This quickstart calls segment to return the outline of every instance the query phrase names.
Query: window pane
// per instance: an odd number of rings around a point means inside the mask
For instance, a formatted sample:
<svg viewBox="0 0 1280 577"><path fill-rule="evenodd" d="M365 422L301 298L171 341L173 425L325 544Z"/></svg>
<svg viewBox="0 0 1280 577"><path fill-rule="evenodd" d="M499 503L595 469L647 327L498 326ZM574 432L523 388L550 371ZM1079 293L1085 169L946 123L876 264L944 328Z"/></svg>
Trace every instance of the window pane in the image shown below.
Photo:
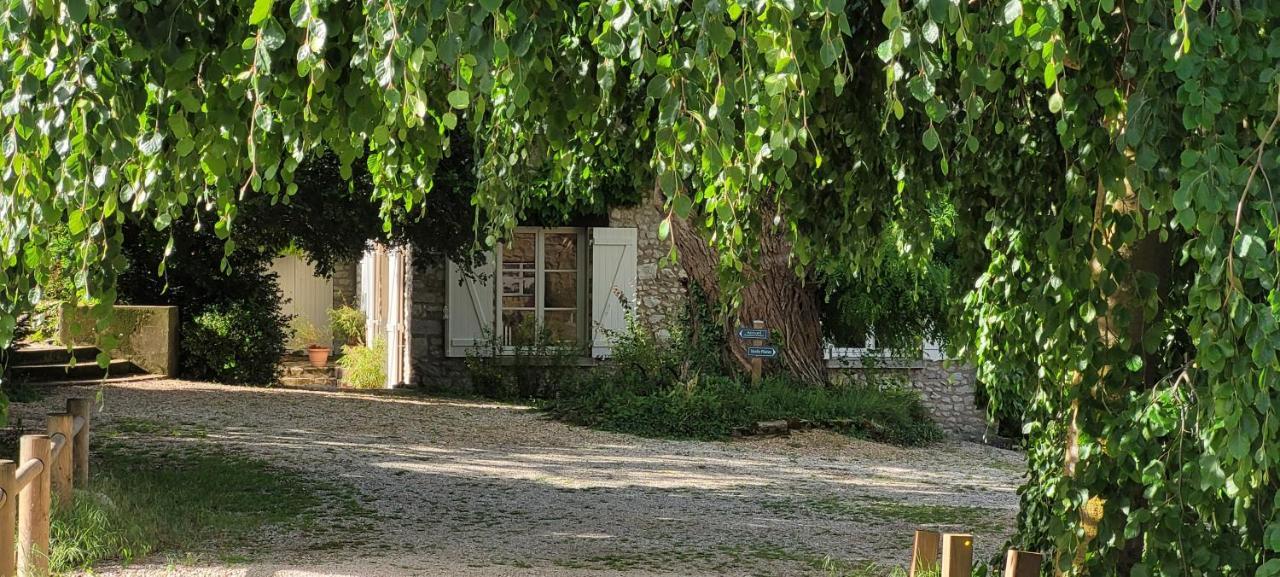
<svg viewBox="0 0 1280 577"><path fill-rule="evenodd" d="M510 244L504 247L502 253L502 273L501 284L503 308L532 308L536 306L536 276L535 249L536 234L531 233L517 233Z"/></svg>
<svg viewBox="0 0 1280 577"><path fill-rule="evenodd" d="M507 346L521 346L534 344L537 332L536 327L536 319L534 311L518 311L503 311L502 315L503 333L501 343Z"/></svg>
<svg viewBox="0 0 1280 577"><path fill-rule="evenodd" d="M544 274L545 281L544 296L544 306L550 308L576 308L578 303L577 292L577 272L549 272Z"/></svg>
<svg viewBox="0 0 1280 577"><path fill-rule="evenodd" d="M578 266L577 252L578 246L578 237L576 233L546 233L545 241L544 270L576 270Z"/></svg>
<svg viewBox="0 0 1280 577"><path fill-rule="evenodd" d="M535 253L536 233L528 232L516 233L510 243L503 247L503 259L504 267L509 263L527 263L531 268L535 260Z"/></svg>
<svg viewBox="0 0 1280 577"><path fill-rule="evenodd" d="M544 324L549 337L553 342L566 343L577 343L578 339L577 322L577 310L546 310L544 314Z"/></svg>

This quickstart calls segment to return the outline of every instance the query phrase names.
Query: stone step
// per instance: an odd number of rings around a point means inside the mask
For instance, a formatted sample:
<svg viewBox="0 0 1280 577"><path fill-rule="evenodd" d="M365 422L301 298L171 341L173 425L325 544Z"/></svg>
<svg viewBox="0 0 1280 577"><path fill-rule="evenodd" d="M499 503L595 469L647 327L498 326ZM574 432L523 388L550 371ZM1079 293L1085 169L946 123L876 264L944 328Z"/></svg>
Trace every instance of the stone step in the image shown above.
<svg viewBox="0 0 1280 577"><path fill-rule="evenodd" d="M338 384L336 379L331 377L295 377L285 376L280 379L280 384L285 387L302 388L336 389Z"/></svg>
<svg viewBox="0 0 1280 577"><path fill-rule="evenodd" d="M26 345L13 349L10 354L10 366L37 365L62 365L69 364L73 358L79 363L89 363L94 362L99 351L95 346L78 346L68 349L62 346L40 344L42 345Z"/></svg>
<svg viewBox="0 0 1280 577"><path fill-rule="evenodd" d="M336 368L332 366L322 367L317 367L310 365L295 365L287 364L282 367L282 375L290 377L334 377L336 374Z"/></svg>
<svg viewBox="0 0 1280 577"><path fill-rule="evenodd" d="M74 366L67 364L34 364L12 365L9 368L10 377L17 381L29 383L46 383L98 379L139 374L144 372L130 361L119 359L113 359L106 368L101 367L94 361L77 362Z"/></svg>

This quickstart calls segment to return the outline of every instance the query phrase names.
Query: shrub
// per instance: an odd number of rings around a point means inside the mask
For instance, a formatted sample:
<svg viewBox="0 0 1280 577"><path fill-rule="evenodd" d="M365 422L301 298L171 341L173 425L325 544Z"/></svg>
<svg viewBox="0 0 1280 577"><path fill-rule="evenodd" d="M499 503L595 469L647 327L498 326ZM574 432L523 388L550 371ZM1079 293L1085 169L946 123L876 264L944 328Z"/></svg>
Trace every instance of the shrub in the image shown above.
<svg viewBox="0 0 1280 577"><path fill-rule="evenodd" d="M527 338L520 339L532 344L513 345L509 346L493 335L486 335L484 345L468 352L465 364L474 392L486 397L505 400L543 398L553 395L568 379L579 352L578 347L554 341L545 327L536 327L531 320L518 327L513 332Z"/></svg>
<svg viewBox="0 0 1280 577"><path fill-rule="evenodd" d="M366 316L362 311L348 305L344 305L331 309L328 313L333 335L341 344L354 346L363 345L366 325Z"/></svg>
<svg viewBox="0 0 1280 577"><path fill-rule="evenodd" d="M330 332L301 317L294 317L289 324L288 348L292 350L303 350L313 347L327 348L331 346L333 338Z"/></svg>
<svg viewBox="0 0 1280 577"><path fill-rule="evenodd" d="M904 445L921 445L941 439L942 433L930 419L917 392L902 387L889 376L877 375L858 381L816 386L781 375L768 377L755 385L724 373L718 352L720 343L705 348L690 336L689 324L671 328L671 339L660 339L631 319L627 333L615 336L614 355L609 364L565 378L554 388L555 394L542 405L555 418L578 424L644 436L689 439L720 439L728 437L736 427L746 427L760 421L799 419L817 422L842 421L842 430L853 436Z"/></svg>
<svg viewBox="0 0 1280 577"><path fill-rule="evenodd" d="M385 339L380 338L375 341L372 347L357 345L343 345L343 356L336 361L337 366L342 369L342 381L350 387L360 389L376 389L385 387L387 378L385 365L388 351Z"/></svg>
<svg viewBox="0 0 1280 577"><path fill-rule="evenodd" d="M784 377L769 377L754 385L735 378L722 376L699 377L684 383L658 387L648 392L634 390L612 377L608 371L596 371L563 388L560 396L544 404L544 408L555 417L569 422L615 431L652 437L713 440L729 437L734 428L748 426L760 421L799 419L817 422L848 421L846 432L852 436L903 445L921 445L940 440L943 434L929 418L917 392L887 383L855 383L827 386L810 385Z"/></svg>
<svg viewBox="0 0 1280 577"><path fill-rule="evenodd" d="M209 306L183 324L181 369L183 374L193 378L208 379L231 384L265 385L275 383L279 375L279 361L285 351L287 317L281 312L278 300L269 299L265 301L241 300Z"/></svg>

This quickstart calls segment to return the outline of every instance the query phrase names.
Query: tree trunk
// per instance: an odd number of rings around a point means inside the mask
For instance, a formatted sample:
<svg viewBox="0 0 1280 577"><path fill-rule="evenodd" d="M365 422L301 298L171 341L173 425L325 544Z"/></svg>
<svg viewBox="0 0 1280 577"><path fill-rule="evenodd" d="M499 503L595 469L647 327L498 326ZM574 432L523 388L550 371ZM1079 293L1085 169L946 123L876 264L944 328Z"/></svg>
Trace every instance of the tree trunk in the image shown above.
<svg viewBox="0 0 1280 577"><path fill-rule="evenodd" d="M826 367L822 352L822 335L820 321L819 294L816 286L797 276L790 262L790 245L783 230L771 229L762 235L760 258L741 273L749 280L740 293L741 306L724 320L723 329L730 347L726 354L732 365L744 371L750 369L750 360L746 355L745 342L737 338L736 331L739 326L750 327L753 321L761 320L774 337L771 343L779 349L780 357L776 360L764 360L765 372L785 371L803 380L818 383L826 381ZM690 222L671 215L671 234L677 249L679 260L692 282L696 282L712 302L722 302L724 295L720 285L719 256ZM660 201L655 200L658 210L663 211Z"/></svg>

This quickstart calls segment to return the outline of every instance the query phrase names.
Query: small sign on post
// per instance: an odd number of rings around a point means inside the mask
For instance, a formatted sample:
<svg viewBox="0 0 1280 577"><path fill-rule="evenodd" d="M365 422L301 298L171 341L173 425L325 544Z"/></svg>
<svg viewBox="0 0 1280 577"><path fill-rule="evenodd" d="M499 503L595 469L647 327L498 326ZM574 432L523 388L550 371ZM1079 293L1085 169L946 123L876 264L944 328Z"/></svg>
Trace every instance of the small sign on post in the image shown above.
<svg viewBox="0 0 1280 577"><path fill-rule="evenodd" d="M747 356L750 360L752 380L752 384L758 384L761 379L763 358L776 358L779 354L775 347L767 346L769 332L765 327L764 321L754 320L752 328L740 327L737 332L738 339L749 341L749 345L745 347Z"/></svg>

